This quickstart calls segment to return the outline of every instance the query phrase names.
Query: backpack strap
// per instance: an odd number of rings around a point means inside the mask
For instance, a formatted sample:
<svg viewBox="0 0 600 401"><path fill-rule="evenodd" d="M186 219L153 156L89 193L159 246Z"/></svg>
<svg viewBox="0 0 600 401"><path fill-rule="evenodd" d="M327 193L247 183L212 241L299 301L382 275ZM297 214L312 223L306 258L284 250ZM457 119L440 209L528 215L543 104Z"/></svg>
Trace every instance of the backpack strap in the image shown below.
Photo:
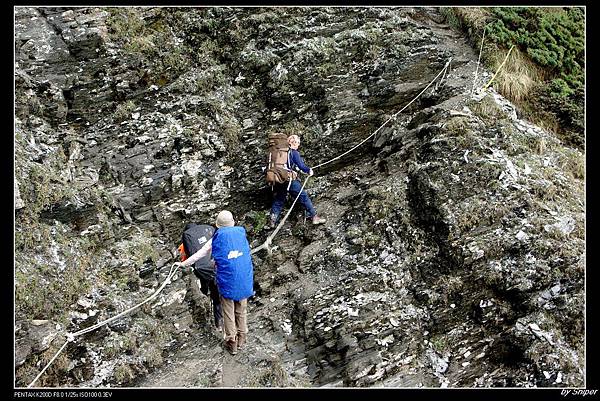
<svg viewBox="0 0 600 401"><path fill-rule="evenodd" d="M290 186L291 188L291 183L297 176L297 174L293 169L290 162L290 156L291 150L292 149L288 148L287 157L287 163L286 168L289 172L288 177L288 183L287 190L289 193Z"/></svg>

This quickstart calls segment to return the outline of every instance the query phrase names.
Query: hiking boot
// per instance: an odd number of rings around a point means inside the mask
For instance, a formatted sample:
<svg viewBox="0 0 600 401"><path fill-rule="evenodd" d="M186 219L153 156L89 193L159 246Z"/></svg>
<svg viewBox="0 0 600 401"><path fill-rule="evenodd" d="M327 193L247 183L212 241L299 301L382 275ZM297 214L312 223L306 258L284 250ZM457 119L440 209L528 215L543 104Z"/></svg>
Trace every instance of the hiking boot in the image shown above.
<svg viewBox="0 0 600 401"><path fill-rule="evenodd" d="M231 355L236 355L237 353L237 341L234 339L225 342L224 347Z"/></svg>
<svg viewBox="0 0 600 401"><path fill-rule="evenodd" d="M312 224L315 225L322 224L326 222L327 220L324 218L319 217L321 216L316 215L312 217Z"/></svg>
<svg viewBox="0 0 600 401"><path fill-rule="evenodd" d="M246 334L242 333L238 333L237 340L237 347L239 350L243 349L246 343Z"/></svg>

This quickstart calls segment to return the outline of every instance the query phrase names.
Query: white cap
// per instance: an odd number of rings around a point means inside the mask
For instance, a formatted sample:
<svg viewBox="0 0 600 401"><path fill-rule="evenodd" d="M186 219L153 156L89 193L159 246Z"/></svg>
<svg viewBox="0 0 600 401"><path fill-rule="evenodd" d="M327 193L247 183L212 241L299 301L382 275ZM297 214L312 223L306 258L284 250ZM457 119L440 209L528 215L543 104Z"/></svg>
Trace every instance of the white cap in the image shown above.
<svg viewBox="0 0 600 401"><path fill-rule="evenodd" d="M233 216L231 212L226 210L222 210L218 215L216 220L216 224L217 228L224 227L230 227L234 226L234 221Z"/></svg>

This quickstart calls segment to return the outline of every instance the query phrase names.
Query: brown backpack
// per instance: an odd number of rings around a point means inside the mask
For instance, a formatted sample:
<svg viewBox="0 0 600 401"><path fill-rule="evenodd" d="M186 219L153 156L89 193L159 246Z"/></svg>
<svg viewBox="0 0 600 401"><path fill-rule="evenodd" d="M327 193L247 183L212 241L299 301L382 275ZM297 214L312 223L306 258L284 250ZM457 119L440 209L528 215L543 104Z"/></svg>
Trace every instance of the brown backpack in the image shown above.
<svg viewBox="0 0 600 401"><path fill-rule="evenodd" d="M285 183L290 179L295 179L298 174L287 169L286 166L288 159L288 143L287 136L282 133L271 133L268 137L268 163L266 173L266 180L268 184Z"/></svg>

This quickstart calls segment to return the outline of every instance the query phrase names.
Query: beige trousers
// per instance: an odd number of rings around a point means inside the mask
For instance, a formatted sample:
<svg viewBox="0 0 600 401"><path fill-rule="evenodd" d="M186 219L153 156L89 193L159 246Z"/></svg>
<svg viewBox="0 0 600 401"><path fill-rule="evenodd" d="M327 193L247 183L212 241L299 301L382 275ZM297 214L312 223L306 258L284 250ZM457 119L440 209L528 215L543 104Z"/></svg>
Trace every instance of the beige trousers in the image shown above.
<svg viewBox="0 0 600 401"><path fill-rule="evenodd" d="M221 297L221 302L223 317L223 332L225 341L236 340L238 333L247 334L248 330L246 316L247 318L247 298L240 301L235 301Z"/></svg>

